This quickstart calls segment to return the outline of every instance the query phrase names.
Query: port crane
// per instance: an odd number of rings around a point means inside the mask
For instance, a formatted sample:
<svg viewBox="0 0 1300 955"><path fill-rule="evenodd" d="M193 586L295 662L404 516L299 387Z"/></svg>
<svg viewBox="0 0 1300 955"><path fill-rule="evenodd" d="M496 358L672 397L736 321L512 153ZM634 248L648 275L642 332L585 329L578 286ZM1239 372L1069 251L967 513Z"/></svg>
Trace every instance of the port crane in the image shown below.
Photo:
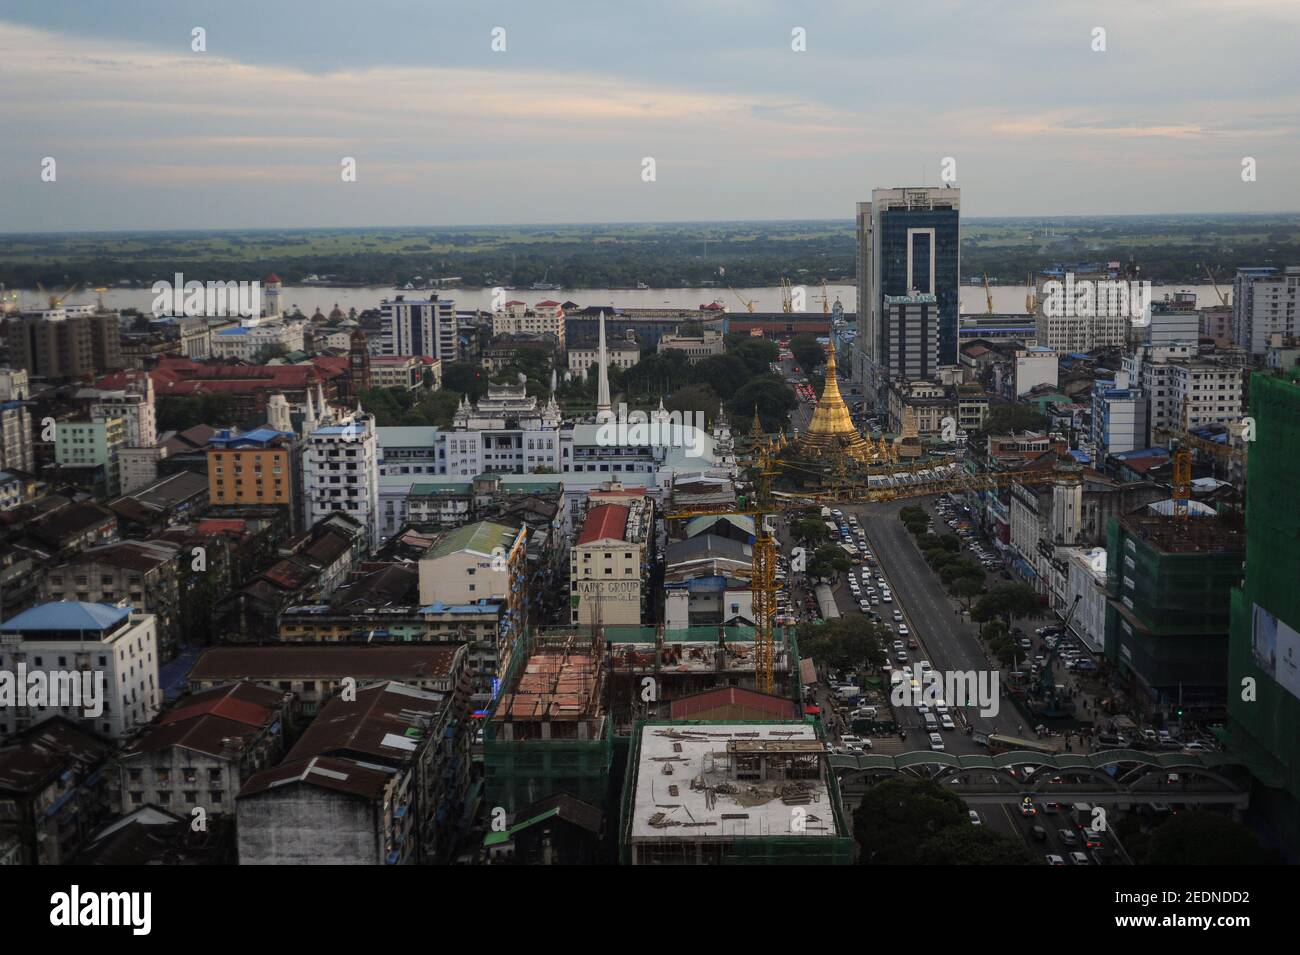
<svg viewBox="0 0 1300 955"><path fill-rule="evenodd" d="M1229 304L1227 296L1218 288L1216 277L1208 265L1201 265L1210 281L1216 295L1219 299L1222 306L1227 307Z"/></svg>
<svg viewBox="0 0 1300 955"><path fill-rule="evenodd" d="M994 314L994 307L993 298L991 292L989 280L986 272L983 277L984 281L984 286L986 294L987 310L987 314L991 316Z"/></svg>
<svg viewBox="0 0 1300 955"><path fill-rule="evenodd" d="M734 288L729 286L730 290L750 314L754 312L754 301L743 298Z"/></svg>

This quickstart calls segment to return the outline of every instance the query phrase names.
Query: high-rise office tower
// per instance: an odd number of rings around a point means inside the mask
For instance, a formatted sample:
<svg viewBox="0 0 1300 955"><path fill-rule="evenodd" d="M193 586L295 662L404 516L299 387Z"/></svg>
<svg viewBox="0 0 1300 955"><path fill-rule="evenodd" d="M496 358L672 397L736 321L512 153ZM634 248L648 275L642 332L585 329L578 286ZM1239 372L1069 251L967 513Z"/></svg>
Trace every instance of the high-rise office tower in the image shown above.
<svg viewBox="0 0 1300 955"><path fill-rule="evenodd" d="M908 321L912 327L890 331L886 298L933 295L938 330L938 364L957 364L959 308L959 249L960 189L953 187L909 187L873 190L871 202L857 203L859 357L854 366L865 394L879 397L890 379L902 376L905 370L890 367L890 340L906 342L910 333L917 330L907 309L895 309L895 319Z"/></svg>

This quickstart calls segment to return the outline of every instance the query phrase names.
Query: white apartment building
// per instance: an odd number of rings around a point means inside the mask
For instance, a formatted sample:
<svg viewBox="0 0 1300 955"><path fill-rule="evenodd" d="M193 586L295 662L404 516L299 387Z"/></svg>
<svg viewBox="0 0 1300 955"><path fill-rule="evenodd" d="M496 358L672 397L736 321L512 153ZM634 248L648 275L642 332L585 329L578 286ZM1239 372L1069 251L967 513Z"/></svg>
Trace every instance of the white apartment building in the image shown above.
<svg viewBox="0 0 1300 955"><path fill-rule="evenodd" d="M238 325L213 332L211 340L211 356L217 358L253 362L264 347L281 346L288 352L303 351L305 322L298 320L265 321L259 318L245 319Z"/></svg>
<svg viewBox="0 0 1300 955"><path fill-rule="evenodd" d="M427 299L408 299L403 295L396 295L392 300L386 299L380 303L386 335L383 345L383 355L431 356L446 362L458 361L459 349L458 323L453 300L434 295Z"/></svg>
<svg viewBox="0 0 1300 955"><path fill-rule="evenodd" d="M373 416L358 412L341 422L313 430L308 437L303 466L303 481L308 527L336 512L346 513L366 527L368 549L372 549L380 543L378 530L379 498L378 440Z"/></svg>
<svg viewBox="0 0 1300 955"><path fill-rule="evenodd" d="M561 303L551 300L541 301L530 308L522 301L514 300L506 303L502 309L494 311L492 318L492 336L519 334L553 334L562 345L565 340L565 314Z"/></svg>
<svg viewBox="0 0 1300 955"><path fill-rule="evenodd" d="M1237 346L1257 355L1262 355L1267 351L1272 335L1279 334L1288 338L1300 335L1300 266L1288 266L1282 274L1276 268L1268 267L1239 269L1234 279L1233 306L1233 337Z"/></svg>
<svg viewBox="0 0 1300 955"><path fill-rule="evenodd" d="M91 420L96 421L121 417L126 426L126 446L136 448L149 448L157 444L156 410L154 389L151 377L146 372L128 373L128 383L125 389L112 391L88 389L79 392L79 397L91 397L89 411Z"/></svg>
<svg viewBox="0 0 1300 955"><path fill-rule="evenodd" d="M1172 360L1170 383L1174 413L1181 422L1185 410L1187 428L1196 428L1211 424L1226 424L1239 422L1243 411L1242 370L1213 361L1192 359Z"/></svg>
<svg viewBox="0 0 1300 955"><path fill-rule="evenodd" d="M1129 375L1129 380L1138 384L1148 399L1148 441L1158 441L1157 432L1161 429L1176 429L1181 420L1179 403L1173 392L1173 360L1195 358L1198 350L1195 341L1157 346L1136 346L1132 352L1122 358L1122 370Z"/></svg>
<svg viewBox="0 0 1300 955"><path fill-rule="evenodd" d="M29 394L28 373L23 369L0 368L0 470L15 469L30 473L34 471L33 445L30 412L24 403Z"/></svg>
<svg viewBox="0 0 1300 955"><path fill-rule="evenodd" d="M0 735L7 735L59 714L97 734L116 739L125 738L157 716L162 701L155 616L133 613L128 607L61 600L35 606L0 624L0 669L17 676L20 666L29 676L36 671L45 674L52 687L56 681L66 688L67 674L93 673L102 712L82 705L29 705L0 707Z"/></svg>

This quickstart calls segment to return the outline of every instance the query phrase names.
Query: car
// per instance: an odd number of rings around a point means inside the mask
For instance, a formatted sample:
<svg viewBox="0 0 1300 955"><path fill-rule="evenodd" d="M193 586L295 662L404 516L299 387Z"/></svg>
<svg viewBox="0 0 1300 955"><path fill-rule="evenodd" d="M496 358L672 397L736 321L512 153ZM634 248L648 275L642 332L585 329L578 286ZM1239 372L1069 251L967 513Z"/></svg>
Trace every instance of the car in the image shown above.
<svg viewBox="0 0 1300 955"><path fill-rule="evenodd" d="M895 609L892 613L893 618L896 622L900 622L904 619L901 611Z"/></svg>
<svg viewBox="0 0 1300 955"><path fill-rule="evenodd" d="M1183 747L1184 751L1191 752L1214 752L1213 747L1199 740L1195 740L1188 743Z"/></svg>
<svg viewBox="0 0 1300 955"><path fill-rule="evenodd" d="M915 707L919 715L924 719L931 712L928 704L921 702Z"/></svg>
<svg viewBox="0 0 1300 955"><path fill-rule="evenodd" d="M935 700L934 706L935 712L941 715L947 715L949 712L946 702L942 699Z"/></svg>
<svg viewBox="0 0 1300 955"><path fill-rule="evenodd" d="M919 643L914 636L909 635L907 643L909 649L919 649Z"/></svg>
<svg viewBox="0 0 1300 955"><path fill-rule="evenodd" d="M1043 808L1046 813L1059 813L1061 810L1061 803L1053 801L1049 801L1043 804Z"/></svg>
<svg viewBox="0 0 1300 955"><path fill-rule="evenodd" d="M909 658L905 651L900 650L895 652L895 661L902 664L906 664Z"/></svg>
<svg viewBox="0 0 1300 955"><path fill-rule="evenodd" d="M881 597L876 595L872 595L870 599L873 606L881 604Z"/></svg>
<svg viewBox="0 0 1300 955"><path fill-rule="evenodd" d="M951 716L944 714L939 716L939 721L942 728L946 730L953 730L956 728Z"/></svg>
<svg viewBox="0 0 1300 955"><path fill-rule="evenodd" d="M945 749L944 743L942 737L937 733L929 733L930 750L935 751L944 751Z"/></svg>
<svg viewBox="0 0 1300 955"><path fill-rule="evenodd" d="M972 825L981 825L982 821L977 811L973 810L968 810L968 816Z"/></svg>
<svg viewBox="0 0 1300 955"><path fill-rule="evenodd" d="M858 602L859 609L864 613L869 612L870 604L867 599L860 599Z"/></svg>
<svg viewBox="0 0 1300 955"><path fill-rule="evenodd" d="M1070 858L1073 864L1078 865L1092 865L1093 863L1091 859L1083 852L1079 851L1070 852Z"/></svg>
<svg viewBox="0 0 1300 955"><path fill-rule="evenodd" d="M1047 854L1045 857L1048 865L1059 866L1063 866L1067 864L1064 858L1057 854Z"/></svg>
<svg viewBox="0 0 1300 955"><path fill-rule="evenodd" d="M1030 830L1031 836L1035 841L1042 842L1047 842L1047 831L1042 825L1033 825Z"/></svg>
<svg viewBox="0 0 1300 955"><path fill-rule="evenodd" d="M895 640L891 642L892 649L899 650L904 648L903 640Z"/></svg>
<svg viewBox="0 0 1300 955"><path fill-rule="evenodd" d="M910 631L906 624L900 623L897 627L897 631L900 636L908 636L910 633Z"/></svg>
<svg viewBox="0 0 1300 955"><path fill-rule="evenodd" d="M892 603L892 595L887 592L882 595L881 600L885 603Z"/></svg>
<svg viewBox="0 0 1300 955"><path fill-rule="evenodd" d="M931 663L927 660L923 660L918 662L918 666L922 673L932 669Z"/></svg>
<svg viewBox="0 0 1300 955"><path fill-rule="evenodd" d="M1105 845L1104 839L1102 833L1089 827L1085 827L1080 830L1084 846L1089 849L1095 849L1100 848Z"/></svg>
<svg viewBox="0 0 1300 955"><path fill-rule="evenodd" d="M1058 829L1058 835L1062 843L1068 847L1077 847L1080 843L1077 835L1072 829Z"/></svg>

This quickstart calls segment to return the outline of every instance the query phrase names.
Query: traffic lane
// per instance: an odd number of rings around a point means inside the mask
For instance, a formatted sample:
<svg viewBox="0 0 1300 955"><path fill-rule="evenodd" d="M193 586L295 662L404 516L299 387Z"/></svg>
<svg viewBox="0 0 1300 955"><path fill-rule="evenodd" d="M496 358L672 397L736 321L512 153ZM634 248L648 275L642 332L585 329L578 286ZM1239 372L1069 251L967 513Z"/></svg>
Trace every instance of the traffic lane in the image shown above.
<svg viewBox="0 0 1300 955"><path fill-rule="evenodd" d="M977 627L958 616L938 577L925 562L906 528L897 518L903 503L894 502L887 505L874 505L860 511L873 550L893 591L896 602L901 602L911 625L935 669L983 671L992 668L980 645ZM985 717L973 708L966 708L963 713L980 732L1014 732L1019 724L1013 709L1005 699L999 699L997 715Z"/></svg>
<svg viewBox="0 0 1300 955"><path fill-rule="evenodd" d="M896 508L892 513L869 515L867 532L877 558L884 569L883 576L890 582L895 602L901 606L930 661L937 669L970 670L986 668L987 662L978 650L978 638L974 627L955 614L949 599L937 578L916 551L910 535L898 520Z"/></svg>
<svg viewBox="0 0 1300 955"><path fill-rule="evenodd" d="M884 513L866 513L866 531L874 553L884 570L883 576L890 582L895 601L901 603L915 623L921 627L918 638L933 655L930 660L937 668L958 669L976 669L986 664L982 654L976 655L971 648L977 638L972 626L964 625L970 632L964 635L962 619L956 615L937 578L916 550L910 534L897 517L899 508L891 507Z"/></svg>

